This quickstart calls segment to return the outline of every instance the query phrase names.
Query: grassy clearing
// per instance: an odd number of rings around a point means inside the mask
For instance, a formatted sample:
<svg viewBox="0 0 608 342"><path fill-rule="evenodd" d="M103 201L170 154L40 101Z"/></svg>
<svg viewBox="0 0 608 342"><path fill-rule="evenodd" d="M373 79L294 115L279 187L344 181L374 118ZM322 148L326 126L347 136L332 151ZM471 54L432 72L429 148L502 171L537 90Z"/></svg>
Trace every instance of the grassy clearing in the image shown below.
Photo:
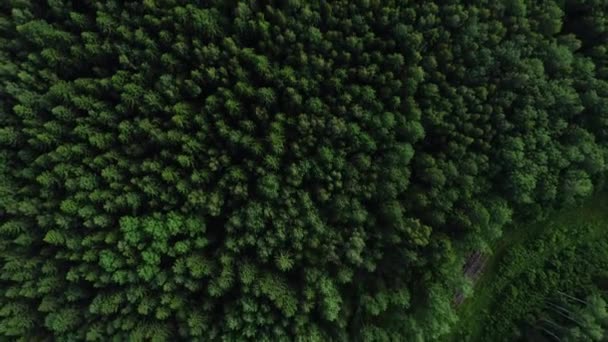
<svg viewBox="0 0 608 342"><path fill-rule="evenodd" d="M479 341L485 325L489 323L487 319L494 310L496 300L507 288L513 279L527 269L513 268L508 276L498 273L500 262L510 249L517 246L533 248L531 242L550 232L555 229L565 225L573 227L585 224L593 227L589 234L583 234L575 238L586 239L598 238L600 234L605 234L608 223L608 193L594 196L578 206L555 212L546 219L532 224L512 225L506 230L503 238L498 241L494 249L494 255L489 259L484 272L476 284L474 294L461 305L459 309L460 322L453 333L446 337L445 341ZM540 267L560 246L535 251L536 258L530 261L529 267Z"/></svg>

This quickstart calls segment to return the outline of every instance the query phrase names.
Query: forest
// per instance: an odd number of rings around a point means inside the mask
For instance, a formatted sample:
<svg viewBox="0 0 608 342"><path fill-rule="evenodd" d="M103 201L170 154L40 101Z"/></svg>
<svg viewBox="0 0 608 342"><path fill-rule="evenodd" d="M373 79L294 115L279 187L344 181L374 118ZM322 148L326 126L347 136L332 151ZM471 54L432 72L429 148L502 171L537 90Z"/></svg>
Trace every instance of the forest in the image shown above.
<svg viewBox="0 0 608 342"><path fill-rule="evenodd" d="M607 0L1 0L0 5L0 341L605 341L608 337L608 6Z"/></svg>

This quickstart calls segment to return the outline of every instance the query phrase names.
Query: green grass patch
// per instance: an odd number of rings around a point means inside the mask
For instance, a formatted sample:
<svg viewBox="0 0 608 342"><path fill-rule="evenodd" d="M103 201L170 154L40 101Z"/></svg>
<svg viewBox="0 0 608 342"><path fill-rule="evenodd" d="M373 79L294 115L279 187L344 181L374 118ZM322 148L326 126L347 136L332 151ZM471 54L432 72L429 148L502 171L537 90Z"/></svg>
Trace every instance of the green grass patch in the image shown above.
<svg viewBox="0 0 608 342"><path fill-rule="evenodd" d="M578 206L561 210L549 215L547 219L530 224L512 225L506 230L503 238L496 243L493 255L488 262L483 274L476 284L473 296L465 301L458 310L460 321L453 333L446 337L447 341L464 341L509 340L513 338L514 329L526 314L535 312L546 296L557 289L569 291L583 291L586 287L591 286L595 275L590 273L598 272L608 261L608 254L602 252L602 245L606 244L608 221L608 193L594 196Z"/></svg>

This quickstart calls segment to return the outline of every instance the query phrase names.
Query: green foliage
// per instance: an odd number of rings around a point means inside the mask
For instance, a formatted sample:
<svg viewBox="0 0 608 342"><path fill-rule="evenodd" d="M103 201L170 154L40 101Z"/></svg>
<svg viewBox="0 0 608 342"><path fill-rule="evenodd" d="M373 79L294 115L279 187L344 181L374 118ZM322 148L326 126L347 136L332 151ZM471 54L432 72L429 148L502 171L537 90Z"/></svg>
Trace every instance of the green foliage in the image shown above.
<svg viewBox="0 0 608 342"><path fill-rule="evenodd" d="M461 271L463 255L491 244L510 220L539 217L550 207L577 202L603 185L608 163L608 81L606 5L601 1L326 1L200 1L196 0L94 1L6 1L0 5L0 338L76 340L433 340L449 331L456 318L450 302L455 289L465 286Z"/></svg>
<svg viewBox="0 0 608 342"><path fill-rule="evenodd" d="M564 305L567 308L571 308L569 313L571 316L566 315L567 321L563 326L558 333L563 336L563 341L602 341L606 335L606 330L608 327L608 314L607 310L608 306L603 297L598 293L593 293L582 300L580 299L566 297L570 302ZM563 307L559 307L557 310L563 311ZM572 301L579 301L575 304L571 304Z"/></svg>
<svg viewBox="0 0 608 342"><path fill-rule="evenodd" d="M471 318L478 329L462 328L452 337L456 340L491 341L548 341L556 339L552 334L565 341L597 341L602 340L590 335L602 335L608 323L605 312L607 308L600 291L604 289L608 264L608 237L604 231L608 218L606 210L607 196L595 196L581 207L576 207L553 215L547 220L523 228L526 235L522 243L511 246L500 259L496 268L486 283L487 288L481 291L489 292L489 302Z"/></svg>

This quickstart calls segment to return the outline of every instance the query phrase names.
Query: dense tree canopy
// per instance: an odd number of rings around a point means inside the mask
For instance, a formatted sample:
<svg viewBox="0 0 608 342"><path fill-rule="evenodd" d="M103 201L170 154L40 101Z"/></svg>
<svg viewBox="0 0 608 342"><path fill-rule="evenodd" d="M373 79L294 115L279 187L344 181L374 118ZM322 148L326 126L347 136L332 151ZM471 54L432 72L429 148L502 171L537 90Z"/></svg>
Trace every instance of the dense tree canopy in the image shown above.
<svg viewBox="0 0 608 342"><path fill-rule="evenodd" d="M451 302L453 292L464 283L459 270L468 251L486 248L513 217L536 218L555 205L572 203L590 194L601 185L608 166L608 5L602 0L349 1L171 0L118 1L10 0L0 2L0 322L0 336L28 341L50 336L60 340L286 340L432 340L447 332L456 318Z"/></svg>

